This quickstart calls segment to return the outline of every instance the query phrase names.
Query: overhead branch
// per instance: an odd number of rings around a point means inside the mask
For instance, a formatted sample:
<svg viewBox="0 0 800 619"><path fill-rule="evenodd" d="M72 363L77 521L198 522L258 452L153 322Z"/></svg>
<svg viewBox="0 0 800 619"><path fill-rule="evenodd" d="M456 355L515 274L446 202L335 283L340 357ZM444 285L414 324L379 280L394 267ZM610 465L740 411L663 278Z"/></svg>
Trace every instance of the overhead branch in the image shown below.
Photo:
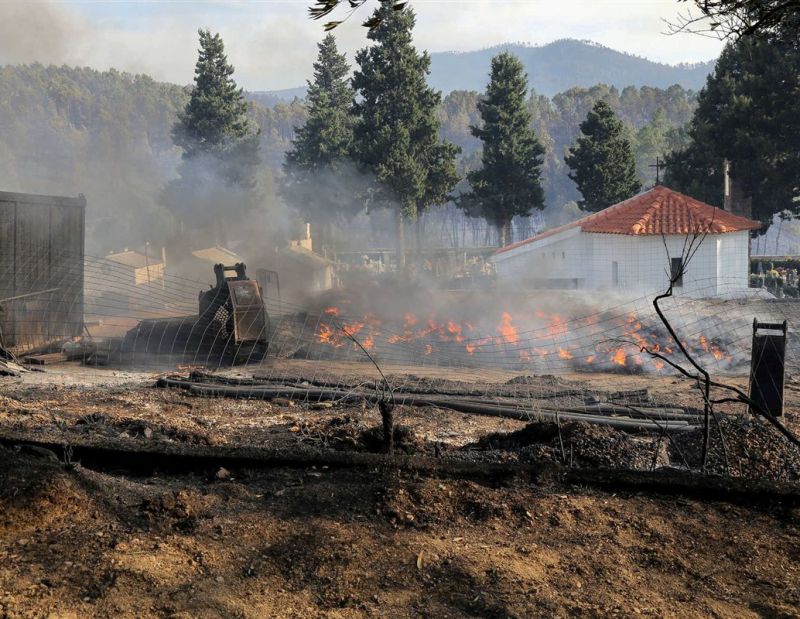
<svg viewBox="0 0 800 619"><path fill-rule="evenodd" d="M737 39L741 37L767 35L788 24L796 28L800 22L800 0L677 0L683 4L688 4L692 6L677 15L674 21L666 20L667 34L688 33L720 39Z"/></svg>
<svg viewBox="0 0 800 619"><path fill-rule="evenodd" d="M345 5L349 7L347 14L343 19L326 22L323 27L326 32L334 29L346 21L361 7L368 2L366 0L318 0L308 8L309 17L314 20L319 20L330 15L339 7ZM372 16L363 22L361 25L371 30L378 26L382 21L379 16ZM391 2L391 8L395 10L402 10L407 4L408 0L395 0Z"/></svg>

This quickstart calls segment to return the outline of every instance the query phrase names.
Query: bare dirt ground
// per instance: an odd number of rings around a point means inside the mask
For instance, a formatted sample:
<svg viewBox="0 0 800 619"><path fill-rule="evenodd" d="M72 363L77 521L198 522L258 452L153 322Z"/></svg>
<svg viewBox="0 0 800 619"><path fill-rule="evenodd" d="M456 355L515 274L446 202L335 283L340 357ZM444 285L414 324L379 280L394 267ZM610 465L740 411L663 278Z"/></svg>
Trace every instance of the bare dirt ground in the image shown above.
<svg viewBox="0 0 800 619"><path fill-rule="evenodd" d="M17 617L541 617L800 617L800 509L789 502L705 500L701 497L579 487L519 478L477 480L384 468L277 467L220 471L218 465L189 473L164 470L142 475L126 470L124 462L97 467L63 465L64 453L7 446L0 451L0 616ZM365 437L380 422L376 410L352 404L318 407L277 399L270 402L199 398L178 390L153 389L154 372L102 370L66 365L0 383L0 433L18 433L52 443L93 442L99 445L310 446L321 449L371 449ZM443 448L445 457L486 457L496 461L521 461L534 449L537 456L557 454L553 437L503 443L501 433L530 431L525 421L468 415L440 409L400 407L399 419L413 439L404 446L424 455ZM554 386L596 391L648 389L652 401L697 407L697 388L672 376L585 375L549 379ZM649 468L656 440L580 426L563 428L579 466L605 466L604 454L617 453L627 466L641 466L621 457L643 448ZM800 467L778 443L749 432L745 440L728 446L740 461L731 473L794 482ZM515 374L455 373L448 369L389 368L399 382L501 389ZM375 380L368 365L344 364L329 369L341 382ZM303 363L285 362L268 373L297 377L309 373ZM787 390L789 410L797 410L797 393L791 380ZM757 457L760 449L779 455L769 459ZM668 453L658 465L676 464ZM797 431L797 419L791 414L786 422Z"/></svg>

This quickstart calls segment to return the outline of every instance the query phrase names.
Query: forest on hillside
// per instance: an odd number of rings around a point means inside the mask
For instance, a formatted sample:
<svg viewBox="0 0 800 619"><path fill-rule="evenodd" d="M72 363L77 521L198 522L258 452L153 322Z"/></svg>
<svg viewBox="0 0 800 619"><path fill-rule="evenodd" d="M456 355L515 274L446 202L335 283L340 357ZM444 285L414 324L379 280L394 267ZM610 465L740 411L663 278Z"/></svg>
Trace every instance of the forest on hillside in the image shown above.
<svg viewBox="0 0 800 619"><path fill-rule="evenodd" d="M170 234L171 219L159 200L164 186L175 174L181 155L171 139L171 130L189 95L185 87L157 82L145 75L33 64L0 67L0 190L68 195L85 194L88 200L87 251L98 253L144 243L163 244ZM625 124L635 150L638 174L647 187L654 181L655 170L649 167L657 157L686 142L684 127L694 112L696 94L677 85L664 89L648 87L618 89L599 84L590 88L571 88L550 98L532 93L529 101L534 127L547 151L543 175L547 212L557 220L575 213L561 208L579 197L569 177L562 157L574 140L580 123L598 98L608 102ZM294 129L306 121L304 101L298 100L267 107L251 100L248 113L260 130L261 157L264 164L258 179L264 213L277 229L286 227L293 217L282 204L277 188L285 153L294 137ZM479 144L468 128L479 120L476 105L480 94L472 91L454 91L445 96L439 109L442 137L460 146L459 171L462 175L480 163Z"/></svg>

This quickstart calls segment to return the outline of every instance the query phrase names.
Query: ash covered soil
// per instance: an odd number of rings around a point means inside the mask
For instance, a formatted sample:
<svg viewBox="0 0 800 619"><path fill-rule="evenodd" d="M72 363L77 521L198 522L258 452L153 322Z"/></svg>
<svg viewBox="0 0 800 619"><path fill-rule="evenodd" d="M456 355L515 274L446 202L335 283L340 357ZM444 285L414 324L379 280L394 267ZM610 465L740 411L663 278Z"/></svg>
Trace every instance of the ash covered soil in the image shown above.
<svg viewBox="0 0 800 619"><path fill-rule="evenodd" d="M284 467L135 474L120 467L64 467L64 454L8 446L0 454L0 615L12 617L158 616L175 617L533 617L537 616L800 617L800 509L787 503L723 502L629 491L614 492L513 478L474 480L377 468ZM378 412L363 405L316 406L276 399L271 402L200 398L179 390L154 389L155 374L92 369L67 365L0 383L0 434L21 434L42 442L153 447L235 446L292 447L365 452L380 450ZM567 452L574 466L646 469L695 461L701 436L690 431L671 441L582 424L556 425L462 414L437 408L401 406L398 410L398 448L409 453L475 461L510 462L560 461ZM697 388L675 377L596 375L527 378L497 372L489 376L443 370L392 367L394 383L412 389L498 398L542 398L565 404L583 401L588 394L641 393L645 388L649 404L697 407ZM717 441L711 451L711 470L736 476L791 482L800 480L800 460L771 429L731 408L722 417L729 463L726 468ZM311 378L303 362L288 362L268 372L273 379L353 386L376 380L368 365L343 363ZM797 410L796 384L788 381L788 410ZM786 423L797 432L796 417L789 415Z"/></svg>

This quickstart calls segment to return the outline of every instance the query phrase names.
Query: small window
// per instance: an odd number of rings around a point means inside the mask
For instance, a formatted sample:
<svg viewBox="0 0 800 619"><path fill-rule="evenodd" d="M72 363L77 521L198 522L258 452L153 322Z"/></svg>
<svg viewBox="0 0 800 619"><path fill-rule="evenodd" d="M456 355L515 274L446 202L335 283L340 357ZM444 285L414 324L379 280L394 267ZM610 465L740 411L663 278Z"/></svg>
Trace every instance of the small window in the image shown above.
<svg viewBox="0 0 800 619"><path fill-rule="evenodd" d="M684 268L683 265L682 258L671 258L670 273L670 281L674 282L674 286L678 287L682 286L683 272Z"/></svg>
<svg viewBox="0 0 800 619"><path fill-rule="evenodd" d="M617 281L619 280L618 273L618 262L614 261L612 263L612 282L614 286L617 286L619 282Z"/></svg>

